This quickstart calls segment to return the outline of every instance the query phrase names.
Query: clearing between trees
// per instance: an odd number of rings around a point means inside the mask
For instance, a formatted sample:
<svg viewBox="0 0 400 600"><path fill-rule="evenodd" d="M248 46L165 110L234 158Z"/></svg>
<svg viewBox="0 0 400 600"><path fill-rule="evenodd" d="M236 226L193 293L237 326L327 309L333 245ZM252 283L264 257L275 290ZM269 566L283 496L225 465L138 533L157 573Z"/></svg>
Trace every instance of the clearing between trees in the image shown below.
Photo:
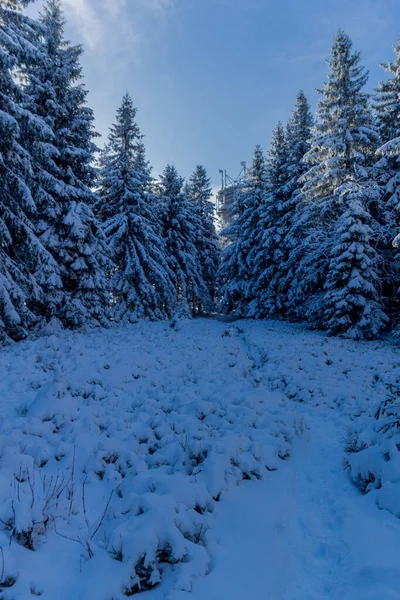
<svg viewBox="0 0 400 600"><path fill-rule="evenodd" d="M398 349L388 342L365 343L334 339L283 323L200 319L122 326L82 334L68 332L19 343L2 351L0 394L0 597L5 600L39 597L63 600L122 600L142 591L148 600L258 599L289 600L400 600L400 496L398 415L397 411Z"/></svg>

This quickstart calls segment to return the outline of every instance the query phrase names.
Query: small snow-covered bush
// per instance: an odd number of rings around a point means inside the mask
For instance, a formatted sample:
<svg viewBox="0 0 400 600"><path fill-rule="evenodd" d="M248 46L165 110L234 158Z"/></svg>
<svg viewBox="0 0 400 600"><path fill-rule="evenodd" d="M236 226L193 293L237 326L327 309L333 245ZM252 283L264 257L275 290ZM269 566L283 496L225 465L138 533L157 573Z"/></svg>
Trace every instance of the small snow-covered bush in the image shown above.
<svg viewBox="0 0 400 600"><path fill-rule="evenodd" d="M1 493L0 522L6 531L10 531L10 542L13 538L18 543L30 550L35 550L40 539L46 534L46 530L64 513L67 516L72 495L71 478L65 475L49 476L34 467L30 468L21 465L19 471L15 473L9 485L4 487Z"/></svg>
<svg viewBox="0 0 400 600"><path fill-rule="evenodd" d="M0 593L4 592L9 589L14 587L17 580L17 570L12 560L11 554L11 550L9 544L3 544L4 541L0 535ZM0 595L0 598L3 599L4 595Z"/></svg>
<svg viewBox="0 0 400 600"><path fill-rule="evenodd" d="M377 503L380 507L388 510L400 518L400 370L394 370L391 375L391 379L387 385L389 393L388 397L378 405L377 409L369 416L363 416L359 418L359 423L349 435L346 446L347 455L346 462L352 480L363 493L374 492Z"/></svg>

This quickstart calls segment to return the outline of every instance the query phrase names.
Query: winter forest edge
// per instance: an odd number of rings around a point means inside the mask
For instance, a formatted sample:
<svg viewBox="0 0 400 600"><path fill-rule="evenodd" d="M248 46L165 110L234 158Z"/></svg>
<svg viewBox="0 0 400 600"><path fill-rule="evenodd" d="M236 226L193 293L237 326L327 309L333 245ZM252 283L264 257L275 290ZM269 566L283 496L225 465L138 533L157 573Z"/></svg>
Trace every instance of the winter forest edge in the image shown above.
<svg viewBox="0 0 400 600"><path fill-rule="evenodd" d="M22 10L31 0L2 0L0 4L0 123L2 134L0 140L0 333L2 342L26 338L29 333L107 325L112 321L160 320L213 312L234 313L239 317L260 319L271 318L305 322L310 326L355 339L374 339L382 330L398 330L400 267L398 258L400 194L399 158L400 78L400 46L396 46L394 62L383 66L387 74L372 98L363 91L369 77L348 37L342 30L335 36L316 114L312 113L305 94L301 91L287 125L276 125L267 156L257 145L250 169L237 192L232 210L232 222L217 238L210 180L203 166L198 166L186 183L174 166L168 164L159 179L153 179L136 116L137 111L129 94L124 95L104 149L97 150L94 114L86 102L87 90L82 83L81 46L73 46L64 39L64 22L59 0L48 0L38 21L27 17Z"/></svg>

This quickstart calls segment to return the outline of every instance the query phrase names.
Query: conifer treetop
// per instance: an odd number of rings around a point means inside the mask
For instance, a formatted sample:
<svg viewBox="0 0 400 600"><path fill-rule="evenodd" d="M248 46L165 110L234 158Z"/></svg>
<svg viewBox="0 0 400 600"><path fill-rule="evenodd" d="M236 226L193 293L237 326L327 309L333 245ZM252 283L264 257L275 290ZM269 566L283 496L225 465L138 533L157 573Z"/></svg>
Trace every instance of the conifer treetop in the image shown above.
<svg viewBox="0 0 400 600"><path fill-rule="evenodd" d="M331 56L328 61L329 69L327 80L323 88L318 91L321 97L317 110L316 121L312 134L311 150L306 154L305 159L310 168L303 177L304 191L310 201L328 200L341 185L350 179L358 181L369 177L369 168L372 164L380 138L368 104L369 96L363 90L368 78L368 73L360 63L360 53L353 50L352 40L340 29L331 48Z"/></svg>
<svg viewBox="0 0 400 600"><path fill-rule="evenodd" d="M382 141L385 144L398 137L400 132L400 125L399 121L400 111L400 39L393 48L394 54L394 60L380 65L388 74L387 79L381 81L377 87L373 105L376 113L376 118Z"/></svg>

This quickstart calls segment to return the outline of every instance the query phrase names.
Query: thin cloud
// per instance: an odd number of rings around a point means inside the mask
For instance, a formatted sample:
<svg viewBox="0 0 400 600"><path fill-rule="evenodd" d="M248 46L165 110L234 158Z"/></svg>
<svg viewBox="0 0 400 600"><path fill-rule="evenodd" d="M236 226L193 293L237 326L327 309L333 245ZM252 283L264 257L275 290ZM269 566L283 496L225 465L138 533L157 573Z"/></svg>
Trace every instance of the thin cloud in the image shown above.
<svg viewBox="0 0 400 600"><path fill-rule="evenodd" d="M114 0L111 2L108 0L63 0L65 10L68 21L78 30L83 37L85 42L92 48L97 47L103 44L106 45L113 39L114 35L110 35L114 31L117 24L119 25L122 17L125 6L125 0Z"/></svg>
<svg viewBox="0 0 400 600"><path fill-rule="evenodd" d="M132 0L63 0L67 18L81 34L85 42L92 49L104 47L108 49L116 43L121 44L121 38L129 39L131 51L133 46L137 50L143 37L140 33L140 27L144 20L151 18L161 19L165 14L167 10L174 6L176 0L135 0L134 4Z"/></svg>
<svg viewBox="0 0 400 600"><path fill-rule="evenodd" d="M103 25L92 5L89 0L64 0L65 11L68 17L68 18L84 37L86 43L87 43L92 47L98 44L102 40Z"/></svg>
<svg viewBox="0 0 400 600"><path fill-rule="evenodd" d="M157 13L161 13L167 9L172 8L175 3L175 0L140 0L140 4L149 9L156 12Z"/></svg>

